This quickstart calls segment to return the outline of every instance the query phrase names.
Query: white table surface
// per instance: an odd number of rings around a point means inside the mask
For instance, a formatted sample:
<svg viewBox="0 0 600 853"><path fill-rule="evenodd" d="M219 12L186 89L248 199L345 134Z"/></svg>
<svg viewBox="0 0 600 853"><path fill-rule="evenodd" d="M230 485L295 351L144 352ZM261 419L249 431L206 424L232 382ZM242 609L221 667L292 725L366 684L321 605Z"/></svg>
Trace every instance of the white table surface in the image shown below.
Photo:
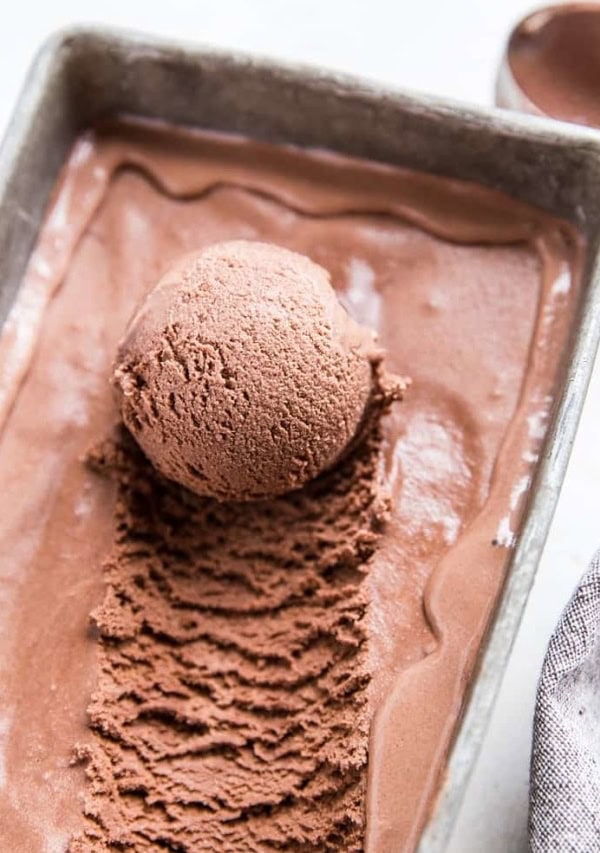
<svg viewBox="0 0 600 853"><path fill-rule="evenodd" d="M0 30L0 134L4 131L29 64L40 43L54 30L80 21L116 25L291 59L298 59L357 73L405 87L483 104L492 102L495 73L508 30L532 7L528 0L348 0L165 0L161 2L126 0L18 0L8 1ZM536 683L547 639L576 582L600 540L597 530L597 503L600 492L600 449L596 425L600 420L600 369L597 365L565 484L550 536L504 681L491 726L471 782L451 848L452 853L511 853L526 850L527 791L531 724Z"/></svg>

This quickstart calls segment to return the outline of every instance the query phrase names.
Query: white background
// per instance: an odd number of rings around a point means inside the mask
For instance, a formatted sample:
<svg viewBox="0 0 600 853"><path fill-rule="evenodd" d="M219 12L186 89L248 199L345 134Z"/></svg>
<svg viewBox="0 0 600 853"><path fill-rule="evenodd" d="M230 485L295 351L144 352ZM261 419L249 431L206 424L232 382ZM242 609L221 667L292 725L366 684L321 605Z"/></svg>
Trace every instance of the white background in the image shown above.
<svg viewBox="0 0 600 853"><path fill-rule="evenodd" d="M283 0L166 0L155 2L68 0L10 0L4 5L0 41L0 133L4 132L28 66L38 46L52 30L80 21L120 26L315 63L368 76L405 87L483 104L491 104L495 74L506 37L512 25L532 7L528 0L366 0L305 0L296 3ZM600 418L600 371L597 367L554 524L504 682L491 727L472 780L457 831L451 843L452 853L509 853L526 850L527 780L531 724L535 687L547 639L576 582L600 540L596 535L597 499L600 492L600 443L596 440Z"/></svg>

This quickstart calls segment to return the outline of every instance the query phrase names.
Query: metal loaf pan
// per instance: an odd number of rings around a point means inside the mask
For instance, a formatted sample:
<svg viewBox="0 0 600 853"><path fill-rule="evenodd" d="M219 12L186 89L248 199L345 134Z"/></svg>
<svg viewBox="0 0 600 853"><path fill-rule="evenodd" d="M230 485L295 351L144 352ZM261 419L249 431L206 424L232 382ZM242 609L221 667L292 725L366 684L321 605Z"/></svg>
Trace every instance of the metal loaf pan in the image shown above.
<svg viewBox="0 0 600 853"><path fill-rule="evenodd" d="M77 131L102 116L122 112L244 134L271 141L317 146L493 186L577 223L589 240L581 305L569 352L565 354L563 384L501 601L480 659L480 665L449 760L445 781L419 847L422 852L443 851L451 834L471 770L475 762L548 531L580 415L600 333L600 272L597 253L600 242L600 134L535 118L479 110L406 93L345 76L195 47L166 43L147 36L77 28L56 35L42 49L32 67L0 152L0 321L4 318L23 274L52 186Z"/></svg>

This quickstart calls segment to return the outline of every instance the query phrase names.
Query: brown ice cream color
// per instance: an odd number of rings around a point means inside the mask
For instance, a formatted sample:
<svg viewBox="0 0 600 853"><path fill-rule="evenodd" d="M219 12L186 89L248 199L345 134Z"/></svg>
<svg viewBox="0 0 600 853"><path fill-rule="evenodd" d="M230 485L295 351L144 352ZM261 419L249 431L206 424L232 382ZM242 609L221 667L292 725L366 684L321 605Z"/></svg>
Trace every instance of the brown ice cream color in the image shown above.
<svg viewBox="0 0 600 853"><path fill-rule="evenodd" d="M508 45L507 54L510 69L518 86L536 110L555 118L594 127L600 126L600 4L591 2L559 4L538 10L522 21L512 34Z"/></svg>
<svg viewBox="0 0 600 853"><path fill-rule="evenodd" d="M329 273L307 257L272 244L240 240L216 244L176 260L148 296L134 318L119 349L113 380L119 390L122 419L160 473L199 494L225 500L263 499L297 489L336 463L378 412L395 397L401 397L403 382L385 383L381 374L381 355L375 345L375 334L355 322L341 305L331 285Z"/></svg>
<svg viewBox="0 0 600 853"><path fill-rule="evenodd" d="M120 123L83 134L68 161L12 313L0 336L0 596L0 846L14 852L132 850L290 851L413 851L438 789L483 638L504 584L530 478L534 474L581 294L582 240L570 225L490 189L349 157L147 124ZM108 378L128 320L171 262L199 248L230 239L270 242L306 255L328 270L339 298L355 318L378 333L390 370L412 372L412 390L342 462L304 487L272 500L229 503L200 497L157 474L125 431L105 442L120 419ZM73 765L74 744L84 763Z"/></svg>

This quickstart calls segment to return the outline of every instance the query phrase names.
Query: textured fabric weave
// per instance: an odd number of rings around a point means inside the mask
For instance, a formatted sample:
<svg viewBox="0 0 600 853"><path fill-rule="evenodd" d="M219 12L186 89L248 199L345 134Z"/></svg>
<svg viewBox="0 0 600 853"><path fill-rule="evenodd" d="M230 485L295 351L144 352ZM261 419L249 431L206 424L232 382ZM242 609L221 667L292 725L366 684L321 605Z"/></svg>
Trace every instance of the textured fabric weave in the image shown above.
<svg viewBox="0 0 600 853"><path fill-rule="evenodd" d="M552 851L586 853L600 850L600 550L581 581L551 638L544 662L538 690L534 726L530 795L529 833L531 848L536 853Z"/></svg>

